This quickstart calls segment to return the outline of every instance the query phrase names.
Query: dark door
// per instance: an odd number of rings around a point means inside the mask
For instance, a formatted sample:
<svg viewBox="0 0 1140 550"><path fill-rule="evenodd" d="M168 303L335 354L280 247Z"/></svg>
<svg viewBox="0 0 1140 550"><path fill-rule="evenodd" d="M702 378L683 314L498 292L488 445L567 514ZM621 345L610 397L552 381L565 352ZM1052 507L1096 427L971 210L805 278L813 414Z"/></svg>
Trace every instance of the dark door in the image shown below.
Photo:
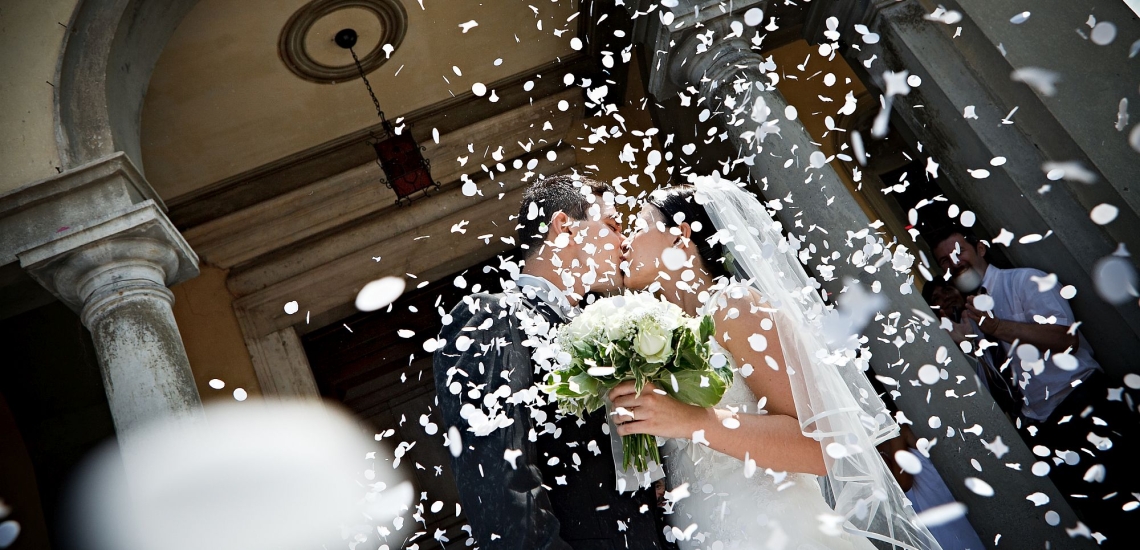
<svg viewBox="0 0 1140 550"><path fill-rule="evenodd" d="M499 271L500 260L496 258L417 288L423 281L410 278L404 295L388 308L379 311L357 314L305 335L302 340L319 388L324 397L341 403L379 434L391 451L403 442L414 446L404 452L397 469L415 485L415 504L423 509L405 514L404 528L388 536L388 542L393 548L415 543L423 550L441 547L433 538L440 529L449 540L446 548L464 548L468 534L461 529L467 522L463 514L456 514L458 497L443 436L447 429L436 412L431 355L423 350L423 341L437 336L441 328L441 312L446 313L466 295L477 289L488 292L500 292L500 278L508 275ZM462 287L456 285L456 277L463 277ZM378 464L378 468L391 467L390 463ZM411 517L417 511L422 522Z"/></svg>

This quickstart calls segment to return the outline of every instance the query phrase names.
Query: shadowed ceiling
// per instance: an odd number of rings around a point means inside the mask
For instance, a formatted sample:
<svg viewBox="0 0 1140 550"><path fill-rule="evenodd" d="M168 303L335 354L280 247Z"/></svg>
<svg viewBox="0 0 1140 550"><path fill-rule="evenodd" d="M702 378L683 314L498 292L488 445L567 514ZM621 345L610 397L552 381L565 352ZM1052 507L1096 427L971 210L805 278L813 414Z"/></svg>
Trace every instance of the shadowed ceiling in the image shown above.
<svg viewBox="0 0 1140 550"><path fill-rule="evenodd" d="M285 66L278 53L279 35L291 16L308 3L303 0L202 0L184 19L160 56L148 89L142 116L142 153L148 181L165 200L177 198L224 179L376 124L376 112L359 78L335 84L315 83L298 77ZM576 36L578 1L470 0L404 0L408 26L402 43L384 64L368 75L381 105L389 119L471 91L474 83L489 83L555 63L559 57L573 53L570 40ZM376 44L381 33L377 17L347 1L346 6L316 21L304 41L313 59L326 64L351 61L349 54L332 43L332 34L348 25L359 31L358 55L363 55ZM471 21L478 23L466 31L460 25Z"/></svg>

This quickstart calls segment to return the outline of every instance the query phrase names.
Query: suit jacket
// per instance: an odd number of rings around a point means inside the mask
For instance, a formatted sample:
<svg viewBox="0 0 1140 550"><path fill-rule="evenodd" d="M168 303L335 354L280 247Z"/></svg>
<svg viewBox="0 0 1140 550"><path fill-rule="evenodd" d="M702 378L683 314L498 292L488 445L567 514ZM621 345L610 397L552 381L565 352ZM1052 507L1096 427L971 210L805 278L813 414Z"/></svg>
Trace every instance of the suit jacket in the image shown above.
<svg viewBox="0 0 1140 550"><path fill-rule="evenodd" d="M466 404L488 414L485 399L506 384L510 395L534 387L535 368L525 327L534 323L556 326L565 320L543 301L532 302L520 294L477 294L466 298L451 311L451 321L439 334L447 344L434 355L434 374L440 410L446 427L456 426L462 437L462 452L451 460L461 500L477 542L481 548L607 550L620 548L651 549L671 547L662 536L664 525L652 490L618 494L609 436L602 431L606 414L600 410L583 421L573 416L559 417L553 402L540 406L507 403L508 399L499 396L500 412L513 422L486 435L475 435L461 414ZM514 466L504 457L507 451L520 452ZM477 387L477 396L468 392Z"/></svg>

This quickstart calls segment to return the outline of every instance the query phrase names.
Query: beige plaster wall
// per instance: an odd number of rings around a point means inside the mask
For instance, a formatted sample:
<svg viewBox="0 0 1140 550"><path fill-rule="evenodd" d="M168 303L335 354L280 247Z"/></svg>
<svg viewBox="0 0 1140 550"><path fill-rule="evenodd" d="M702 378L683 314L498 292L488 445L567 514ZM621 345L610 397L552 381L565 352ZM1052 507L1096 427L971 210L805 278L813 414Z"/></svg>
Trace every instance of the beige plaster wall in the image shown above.
<svg viewBox="0 0 1140 550"><path fill-rule="evenodd" d="M204 402L218 399L233 400L233 390L239 387L245 389L249 396L261 395L261 390L232 305L232 298L225 285L227 271L201 264L201 275L171 288L175 295L174 313L186 350L198 390ZM222 390L212 389L207 383L214 378L226 382Z"/></svg>
<svg viewBox="0 0 1140 550"><path fill-rule="evenodd" d="M57 61L62 52L62 45L72 13L78 4L78 0L6 0L0 4L0 194L55 174L60 163L54 130L54 89Z"/></svg>
<svg viewBox="0 0 1140 550"><path fill-rule="evenodd" d="M654 127L651 114L642 108L646 96L636 56L630 65L624 106L618 109L617 114L621 120L612 115L586 118L579 122L568 134L567 140L575 146L578 163L593 178L611 183L619 179L628 194L634 196L666 185L669 181L668 162L664 160L653 170L646 174L648 151L656 150L665 153L661 145L666 136L659 133L649 136L643 135ZM594 129L603 125L611 131L616 127L622 135L591 144L589 139ZM633 164L621 161L620 156L627 143L636 151ZM623 212L636 214L625 208L618 208ZM645 147L647 139L650 147Z"/></svg>
<svg viewBox="0 0 1140 550"><path fill-rule="evenodd" d="M142 149L147 179L163 198L170 199L226 178L377 123L375 109L359 79L332 85L307 82L289 72L277 55L278 34L291 15L309 0L202 0L183 20L158 61L149 86L142 117ZM553 62L556 57L574 52L569 45L579 21L566 21L577 9L578 1L556 2L437 0L425 1L423 10L415 0L402 1L408 14L408 31L403 43L385 64L368 76L389 119L469 91L474 82L488 83ZM327 38L324 48L313 54L323 60L348 56ZM317 25L314 29L333 34L340 22ZM474 19L479 25L464 33L458 25ZM553 34L554 29L566 29L560 38ZM455 75L452 66L458 66L463 76ZM539 9L537 17L528 4ZM351 24L351 12L343 17Z"/></svg>

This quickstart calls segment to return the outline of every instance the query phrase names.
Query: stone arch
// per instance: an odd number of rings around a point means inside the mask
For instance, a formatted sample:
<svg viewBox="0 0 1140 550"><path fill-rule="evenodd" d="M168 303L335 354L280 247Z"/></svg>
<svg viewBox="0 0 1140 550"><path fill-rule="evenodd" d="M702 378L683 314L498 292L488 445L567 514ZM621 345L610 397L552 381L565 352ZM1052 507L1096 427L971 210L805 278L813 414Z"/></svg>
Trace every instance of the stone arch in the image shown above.
<svg viewBox="0 0 1140 550"><path fill-rule="evenodd" d="M153 69L167 42L187 13L197 4L198 0L114 0L104 1L80 0L70 22L58 68L55 104L56 136L63 168L70 169L120 151L124 151L134 164L141 168L140 124L143 102Z"/></svg>

